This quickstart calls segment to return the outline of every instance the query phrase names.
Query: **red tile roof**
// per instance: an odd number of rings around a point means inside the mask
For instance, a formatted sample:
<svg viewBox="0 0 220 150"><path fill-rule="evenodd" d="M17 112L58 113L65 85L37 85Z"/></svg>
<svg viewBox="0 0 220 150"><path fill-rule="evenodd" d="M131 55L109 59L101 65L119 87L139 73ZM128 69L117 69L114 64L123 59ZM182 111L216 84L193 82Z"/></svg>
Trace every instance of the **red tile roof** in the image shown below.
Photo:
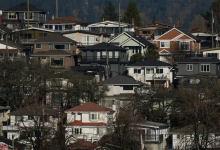
<svg viewBox="0 0 220 150"><path fill-rule="evenodd" d="M102 122L98 122L94 123L95 122L87 123L82 123L82 121L76 120L73 122L71 122L65 125L70 126L106 126L108 125Z"/></svg>
<svg viewBox="0 0 220 150"><path fill-rule="evenodd" d="M79 106L77 106L67 110L65 111L89 111L93 112L102 111L115 111L111 109L100 105L96 104L92 102L88 102L86 103L85 103Z"/></svg>
<svg viewBox="0 0 220 150"><path fill-rule="evenodd" d="M68 149L81 149L79 150L88 149L86 150L91 149L91 150L97 148L97 145L90 142L86 141L83 139L78 139L77 142L74 143L69 145L67 148Z"/></svg>
<svg viewBox="0 0 220 150"><path fill-rule="evenodd" d="M84 24L90 24L87 22L71 16L62 16L64 17L54 18L56 19L46 21L44 24L56 24L69 23Z"/></svg>

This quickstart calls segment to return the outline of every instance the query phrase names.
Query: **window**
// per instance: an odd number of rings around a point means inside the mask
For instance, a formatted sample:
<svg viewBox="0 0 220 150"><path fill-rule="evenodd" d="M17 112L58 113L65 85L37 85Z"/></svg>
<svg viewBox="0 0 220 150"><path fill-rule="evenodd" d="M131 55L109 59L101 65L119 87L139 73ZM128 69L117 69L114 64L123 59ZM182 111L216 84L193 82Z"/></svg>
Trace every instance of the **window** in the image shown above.
<svg viewBox="0 0 220 150"><path fill-rule="evenodd" d="M100 119L100 114L96 113L93 113L89 114L89 119L92 120L96 120Z"/></svg>
<svg viewBox="0 0 220 150"><path fill-rule="evenodd" d="M36 44L36 48L39 49L41 49L41 44Z"/></svg>
<svg viewBox="0 0 220 150"><path fill-rule="evenodd" d="M66 44L65 47L65 49L69 49L69 44Z"/></svg>
<svg viewBox="0 0 220 150"><path fill-rule="evenodd" d="M217 59L218 54L216 53L207 53L207 56L210 57L216 57Z"/></svg>
<svg viewBox="0 0 220 150"><path fill-rule="evenodd" d="M17 17L16 13L8 13L8 19L16 19Z"/></svg>
<svg viewBox="0 0 220 150"><path fill-rule="evenodd" d="M102 58L106 58L106 51L102 51Z"/></svg>
<svg viewBox="0 0 220 150"><path fill-rule="evenodd" d="M93 36L82 36L82 45L94 45L95 43L95 37Z"/></svg>
<svg viewBox="0 0 220 150"><path fill-rule="evenodd" d="M62 25L55 25L55 30L62 30Z"/></svg>
<svg viewBox="0 0 220 150"><path fill-rule="evenodd" d="M47 35L47 33L39 33L39 37L46 37Z"/></svg>
<svg viewBox="0 0 220 150"><path fill-rule="evenodd" d="M208 64L202 64L201 67L201 72L210 72L210 65Z"/></svg>
<svg viewBox="0 0 220 150"><path fill-rule="evenodd" d="M53 26L51 25L45 25L45 28L49 29L53 29Z"/></svg>
<svg viewBox="0 0 220 150"><path fill-rule="evenodd" d="M32 39L32 34L30 33L26 33L28 34L20 34L21 39Z"/></svg>
<svg viewBox="0 0 220 150"><path fill-rule="evenodd" d="M30 115L28 115L28 120L34 120L34 116Z"/></svg>
<svg viewBox="0 0 220 150"><path fill-rule="evenodd" d="M187 64L187 71L193 71L193 64Z"/></svg>
<svg viewBox="0 0 220 150"><path fill-rule="evenodd" d="M51 66L63 66L63 58L51 58Z"/></svg>
<svg viewBox="0 0 220 150"><path fill-rule="evenodd" d="M161 47L164 48L169 48L170 46L170 42L161 42Z"/></svg>
<svg viewBox="0 0 220 150"><path fill-rule="evenodd" d="M131 85L124 85L123 88L123 90L133 90L133 86Z"/></svg>
<svg viewBox="0 0 220 150"><path fill-rule="evenodd" d="M4 55L4 53L0 53L0 57L3 57Z"/></svg>
<svg viewBox="0 0 220 150"><path fill-rule="evenodd" d="M146 68L146 74L154 74L154 68Z"/></svg>
<svg viewBox="0 0 220 150"><path fill-rule="evenodd" d="M72 30L72 25L65 25L65 30Z"/></svg>
<svg viewBox="0 0 220 150"><path fill-rule="evenodd" d="M180 42L180 50L183 51L188 51L189 49L189 42Z"/></svg>
<svg viewBox="0 0 220 150"><path fill-rule="evenodd" d="M50 50L53 50L53 44L50 44Z"/></svg>
<svg viewBox="0 0 220 150"><path fill-rule="evenodd" d="M134 69L134 73L136 73L140 74L141 73L141 69Z"/></svg>
<svg viewBox="0 0 220 150"><path fill-rule="evenodd" d="M143 34L150 34L150 31L143 31Z"/></svg>
<svg viewBox="0 0 220 150"><path fill-rule="evenodd" d="M60 79L55 79L57 80L52 80L51 83L51 87L62 87L62 80Z"/></svg>
<svg viewBox="0 0 220 150"><path fill-rule="evenodd" d="M29 19L31 19L32 21L33 17L33 13L29 13ZM25 13L25 19L28 19L27 13Z"/></svg>
<svg viewBox="0 0 220 150"><path fill-rule="evenodd" d="M62 100L63 102L63 97L62 93L52 93L52 98L51 96L52 104L57 106L61 106Z"/></svg>
<svg viewBox="0 0 220 150"><path fill-rule="evenodd" d="M80 128L75 128L75 134L82 134L82 129Z"/></svg>
<svg viewBox="0 0 220 150"><path fill-rule="evenodd" d="M163 69L156 69L156 73L162 74L163 73Z"/></svg>
<svg viewBox="0 0 220 150"><path fill-rule="evenodd" d="M54 44L54 49L69 49L69 44ZM51 46L51 48L52 48L52 47Z"/></svg>
<svg viewBox="0 0 220 150"><path fill-rule="evenodd" d="M119 52L117 51L115 51L115 58L119 58Z"/></svg>

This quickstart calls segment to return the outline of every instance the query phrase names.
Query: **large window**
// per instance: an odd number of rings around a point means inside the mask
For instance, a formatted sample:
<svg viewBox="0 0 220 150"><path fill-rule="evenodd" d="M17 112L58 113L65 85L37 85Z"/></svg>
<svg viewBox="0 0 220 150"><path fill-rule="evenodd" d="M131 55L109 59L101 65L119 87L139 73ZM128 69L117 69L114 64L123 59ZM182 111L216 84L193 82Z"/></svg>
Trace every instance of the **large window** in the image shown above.
<svg viewBox="0 0 220 150"><path fill-rule="evenodd" d="M75 128L75 134L82 134L82 129L80 128Z"/></svg>
<svg viewBox="0 0 220 150"><path fill-rule="evenodd" d="M65 25L65 30L72 30L73 26L72 28L72 25Z"/></svg>
<svg viewBox="0 0 220 150"><path fill-rule="evenodd" d="M59 49L57 50L62 49L69 49L69 44L50 44L50 50L52 50L55 49L53 50Z"/></svg>
<svg viewBox="0 0 220 150"><path fill-rule="evenodd" d="M33 17L33 13L29 13L29 19L31 19L32 21ZM28 19L27 13L25 13L25 19Z"/></svg>
<svg viewBox="0 0 220 150"><path fill-rule="evenodd" d="M100 119L100 114L96 113L93 113L89 114L89 119L92 120L96 120Z"/></svg>
<svg viewBox="0 0 220 150"><path fill-rule="evenodd" d="M63 58L51 58L51 66L63 66Z"/></svg>
<svg viewBox="0 0 220 150"><path fill-rule="evenodd" d="M161 48L170 48L170 42L169 41L167 42L161 42Z"/></svg>
<svg viewBox="0 0 220 150"><path fill-rule="evenodd" d="M51 25L45 25L45 28L49 29L53 29L53 26Z"/></svg>
<svg viewBox="0 0 220 150"><path fill-rule="evenodd" d="M117 51L115 51L115 58L119 58L119 52Z"/></svg>
<svg viewBox="0 0 220 150"><path fill-rule="evenodd" d="M124 85L123 88L123 90L133 90L133 86L131 85Z"/></svg>
<svg viewBox="0 0 220 150"><path fill-rule="evenodd" d="M95 43L95 37L93 36L82 36L82 45L94 45Z"/></svg>
<svg viewBox="0 0 220 150"><path fill-rule="evenodd" d="M190 50L189 42L180 42L180 50L182 51L186 51Z"/></svg>
<svg viewBox="0 0 220 150"><path fill-rule="evenodd" d="M141 74L141 69L136 69L135 67L134 72L135 73Z"/></svg>
<svg viewBox="0 0 220 150"><path fill-rule="evenodd" d="M8 19L16 19L17 17L16 13L8 13Z"/></svg>
<svg viewBox="0 0 220 150"><path fill-rule="evenodd" d="M156 73L162 74L163 73L163 69L156 69Z"/></svg>
<svg viewBox="0 0 220 150"><path fill-rule="evenodd" d="M62 30L62 25L55 25L55 30Z"/></svg>
<svg viewBox="0 0 220 150"><path fill-rule="evenodd" d="M187 64L187 71L193 71L193 64Z"/></svg>
<svg viewBox="0 0 220 150"><path fill-rule="evenodd" d="M146 74L154 74L154 68L146 68Z"/></svg>
<svg viewBox="0 0 220 150"><path fill-rule="evenodd" d="M41 44L36 44L36 48L39 49L41 49Z"/></svg>
<svg viewBox="0 0 220 150"><path fill-rule="evenodd" d="M201 67L201 72L210 72L210 65L208 64L202 64Z"/></svg>

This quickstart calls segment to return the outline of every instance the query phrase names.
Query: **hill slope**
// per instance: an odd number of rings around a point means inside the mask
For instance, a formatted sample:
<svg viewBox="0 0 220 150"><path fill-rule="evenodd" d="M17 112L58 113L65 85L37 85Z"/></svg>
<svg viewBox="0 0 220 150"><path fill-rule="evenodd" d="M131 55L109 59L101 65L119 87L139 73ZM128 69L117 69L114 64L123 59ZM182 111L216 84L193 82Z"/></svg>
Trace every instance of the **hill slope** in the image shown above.
<svg viewBox="0 0 220 150"><path fill-rule="evenodd" d="M149 0L134 0L140 12L141 17L144 24L149 24L155 14L158 21L170 24L176 24L176 21L180 19L181 21L181 26L186 29L198 26L202 27L203 21L200 15L203 12L208 11L209 7L214 0L153 0L155 1ZM100 21L100 17L103 12L103 8L109 0L58 0L59 6L59 16L69 15L74 16L87 21L91 22L95 22ZM41 8L46 10L49 12L48 17L51 18L52 14L55 14L55 4L56 0L30 0L30 3ZM3 0L0 0L0 9L4 10L20 3L25 1L23 0L11 0L7 1ZM126 9L127 5L130 0L121 0L121 11L123 16ZM111 0L115 6L118 11L118 0ZM85 3L88 2L88 5Z"/></svg>

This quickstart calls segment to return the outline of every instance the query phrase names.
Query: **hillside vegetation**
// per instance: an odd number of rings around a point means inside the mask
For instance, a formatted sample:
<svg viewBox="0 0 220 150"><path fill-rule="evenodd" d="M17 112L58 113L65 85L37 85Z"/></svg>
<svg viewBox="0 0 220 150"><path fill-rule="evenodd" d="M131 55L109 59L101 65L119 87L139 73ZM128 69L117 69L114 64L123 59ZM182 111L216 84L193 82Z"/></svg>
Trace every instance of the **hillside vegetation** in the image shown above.
<svg viewBox="0 0 220 150"><path fill-rule="evenodd" d="M166 23L174 25L178 19L180 19L182 28L187 29L191 29L197 26L203 27L204 21L202 17L201 18L201 13L209 10L209 7L214 0L152 0L134 0L140 12L143 24L149 24L151 21L154 15L156 15L157 21ZM96 22L101 20L100 17L103 12L103 7L107 4L108 0L58 0L59 4L59 16L69 15L91 22ZM48 16L50 19L52 15L55 14L55 4L56 0L29 0L31 4L32 4L48 11L49 12ZM20 3L25 1L23 0L11 0L7 1L3 0L0 0L0 9L4 10ZM130 0L121 0L121 11L123 16L126 9L127 5ZM118 11L118 4L119 0L111 0L115 6ZM88 2L88 5L85 3Z"/></svg>

